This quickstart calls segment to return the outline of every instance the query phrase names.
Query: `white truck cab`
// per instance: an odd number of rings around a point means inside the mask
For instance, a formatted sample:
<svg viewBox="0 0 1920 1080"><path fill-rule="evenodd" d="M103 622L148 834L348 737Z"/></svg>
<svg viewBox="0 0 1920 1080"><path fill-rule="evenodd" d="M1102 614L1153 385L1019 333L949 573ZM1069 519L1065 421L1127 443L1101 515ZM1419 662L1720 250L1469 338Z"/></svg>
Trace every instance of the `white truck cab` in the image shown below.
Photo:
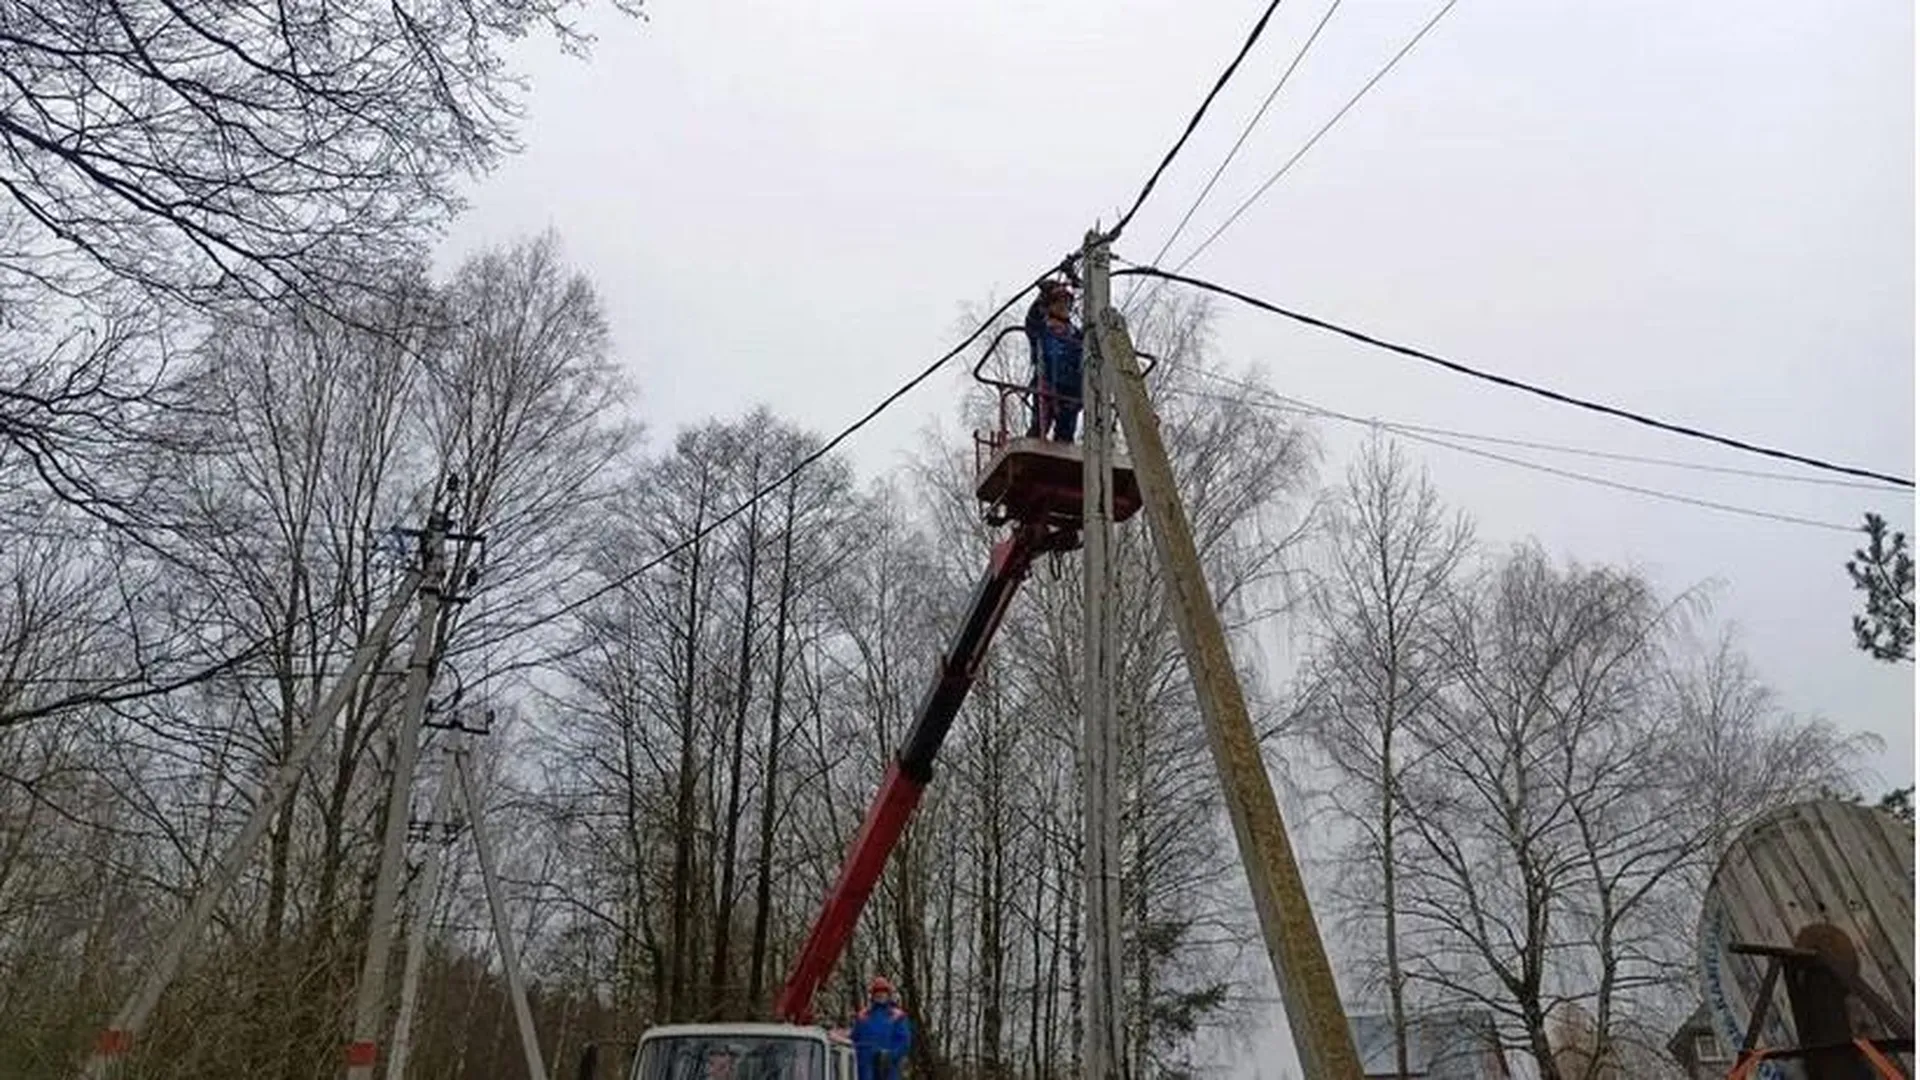
<svg viewBox="0 0 1920 1080"><path fill-rule="evenodd" d="M673 1024L649 1029L640 1037L629 1080L855 1080L852 1044L843 1031L830 1031L821 1027L768 1023Z"/></svg>

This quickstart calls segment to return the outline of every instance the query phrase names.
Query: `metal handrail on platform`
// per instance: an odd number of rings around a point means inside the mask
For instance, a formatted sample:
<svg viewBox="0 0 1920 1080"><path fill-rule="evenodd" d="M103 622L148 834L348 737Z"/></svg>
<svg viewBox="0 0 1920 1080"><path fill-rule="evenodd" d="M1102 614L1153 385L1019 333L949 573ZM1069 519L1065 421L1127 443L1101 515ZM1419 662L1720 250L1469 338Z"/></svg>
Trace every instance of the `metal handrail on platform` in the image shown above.
<svg viewBox="0 0 1920 1080"><path fill-rule="evenodd" d="M1011 404L1017 397L1030 416L1037 400L1042 404L1057 402L1063 406L1079 405L1080 397L1040 388L1034 383L1020 384L993 377L984 371L985 366L1009 335L1025 333L1025 326L1015 325L1004 328L993 337L972 370L972 376L977 382L995 389L997 393L997 427L992 432L974 431L975 473L982 471L994 453L1005 447L1012 436L1009 413ZM1152 354L1136 350L1135 354L1143 363L1140 377L1145 378L1158 366L1158 358Z"/></svg>

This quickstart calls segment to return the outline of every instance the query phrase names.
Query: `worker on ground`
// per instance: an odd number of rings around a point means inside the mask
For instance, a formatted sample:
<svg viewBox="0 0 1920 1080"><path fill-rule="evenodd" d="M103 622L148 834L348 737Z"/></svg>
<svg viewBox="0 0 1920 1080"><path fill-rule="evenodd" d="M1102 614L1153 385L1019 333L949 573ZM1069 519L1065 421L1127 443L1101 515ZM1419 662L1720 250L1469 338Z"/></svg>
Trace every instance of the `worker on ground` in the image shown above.
<svg viewBox="0 0 1920 1080"><path fill-rule="evenodd" d="M1082 336L1071 317L1073 295L1069 285L1056 282L1043 282L1040 296L1028 311L1025 328L1029 340L1034 369L1032 381L1034 414L1027 436L1072 443L1081 409Z"/></svg>
<svg viewBox="0 0 1920 1080"><path fill-rule="evenodd" d="M894 986L883 976L875 976L869 987L869 1003L857 1016L851 1028L851 1037L855 1053L858 1080L900 1080L911 1045L912 1025L905 1011L894 1002Z"/></svg>

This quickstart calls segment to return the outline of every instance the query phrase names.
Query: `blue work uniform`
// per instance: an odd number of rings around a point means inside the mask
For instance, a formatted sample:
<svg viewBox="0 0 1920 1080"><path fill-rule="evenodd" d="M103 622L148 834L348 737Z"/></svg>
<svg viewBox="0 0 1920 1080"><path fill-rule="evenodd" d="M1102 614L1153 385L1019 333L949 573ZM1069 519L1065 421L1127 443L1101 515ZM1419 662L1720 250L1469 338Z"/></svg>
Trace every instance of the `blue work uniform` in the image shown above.
<svg viewBox="0 0 1920 1080"><path fill-rule="evenodd" d="M1064 331L1057 330L1049 323L1042 305L1037 302L1029 311L1024 328L1029 339L1034 371L1032 382L1034 414L1028 433L1029 437L1049 437L1057 441L1070 442L1074 439L1081 407L1083 345L1080 330L1069 322Z"/></svg>
<svg viewBox="0 0 1920 1080"><path fill-rule="evenodd" d="M903 1074L903 1067L911 1047L912 1024L905 1011L896 1004L874 1002L860 1012L851 1027L851 1038L855 1053L858 1080L898 1080Z"/></svg>

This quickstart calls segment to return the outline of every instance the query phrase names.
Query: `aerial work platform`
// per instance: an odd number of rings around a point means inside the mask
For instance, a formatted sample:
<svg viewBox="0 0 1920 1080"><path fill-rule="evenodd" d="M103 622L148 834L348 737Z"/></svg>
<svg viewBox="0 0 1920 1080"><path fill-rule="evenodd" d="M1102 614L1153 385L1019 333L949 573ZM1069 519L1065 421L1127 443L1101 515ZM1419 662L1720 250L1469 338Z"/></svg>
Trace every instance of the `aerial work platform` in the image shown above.
<svg viewBox="0 0 1920 1080"><path fill-rule="evenodd" d="M986 507L988 523L1027 522L1077 530L1083 514L1083 454L1080 445L1029 437L1003 438L982 443L984 461L979 463L975 494ZM1114 521L1125 521L1141 509L1140 491L1132 467L1124 458L1115 457L1112 468Z"/></svg>
<svg viewBox="0 0 1920 1080"><path fill-rule="evenodd" d="M1079 549L1085 524L1085 456L1081 445L1013 434L1013 418L1029 415L1038 389L988 377L976 366L975 377L998 391L998 421L994 429L974 431L975 489L987 524L1013 526L992 548L986 568L875 797L773 1008L776 1016L792 1024L812 1021L815 995L844 952L867 901L933 775L934 762L961 707L977 679L990 646L1018 590L1038 556ZM1110 454L1114 521L1122 521L1142 510L1143 500L1133 469L1125 460ZM1003 340L1021 329L1013 326L993 338L982 366Z"/></svg>
<svg viewBox="0 0 1920 1080"><path fill-rule="evenodd" d="M1018 384L988 375L984 368L1004 340L1022 330L1015 325L997 333L973 370L975 380L995 390L997 422L995 429L974 431L976 495L983 505L983 517L990 526L1017 522L1077 533L1084 513L1084 454L1080 444L1024 435L1014 435L1016 418L1030 415L1036 401L1049 396L1036 386ZM1115 454L1112 465L1114 522L1125 521L1139 511L1143 503L1131 464L1124 456ZM1078 407L1078 398L1063 398L1062 404Z"/></svg>
<svg viewBox="0 0 1920 1080"><path fill-rule="evenodd" d="M1047 419L1050 389L987 376L983 369L1001 342L1023 328L1003 329L974 369L975 378L998 392L998 423L975 433L975 490L988 524L1010 526L992 548L986 567L780 992L772 1011L789 1025L811 1024L816 994L845 953L867 902L933 777L937 756L982 668L991 643L1038 556L1078 549L1084 553L1082 667L1084 852L1088 970L1084 1056L1090 1077L1120 1076L1126 1052L1121 1023L1119 769L1117 591L1112 523L1146 510L1160 572L1158 602L1178 633L1253 904L1305 1075L1331 1080L1361 1080L1360 1062L1246 703L1218 607L1209 590L1141 367L1124 321L1108 304L1109 235L1090 230L1080 259L1088 273L1089 368L1078 392L1089 397L1091 452L1072 443L1014 434L1014 417ZM1114 452L1119 434L1126 436L1140 470ZM1082 403L1063 395L1053 400L1068 410ZM1082 473L1095 461L1091 485Z"/></svg>

